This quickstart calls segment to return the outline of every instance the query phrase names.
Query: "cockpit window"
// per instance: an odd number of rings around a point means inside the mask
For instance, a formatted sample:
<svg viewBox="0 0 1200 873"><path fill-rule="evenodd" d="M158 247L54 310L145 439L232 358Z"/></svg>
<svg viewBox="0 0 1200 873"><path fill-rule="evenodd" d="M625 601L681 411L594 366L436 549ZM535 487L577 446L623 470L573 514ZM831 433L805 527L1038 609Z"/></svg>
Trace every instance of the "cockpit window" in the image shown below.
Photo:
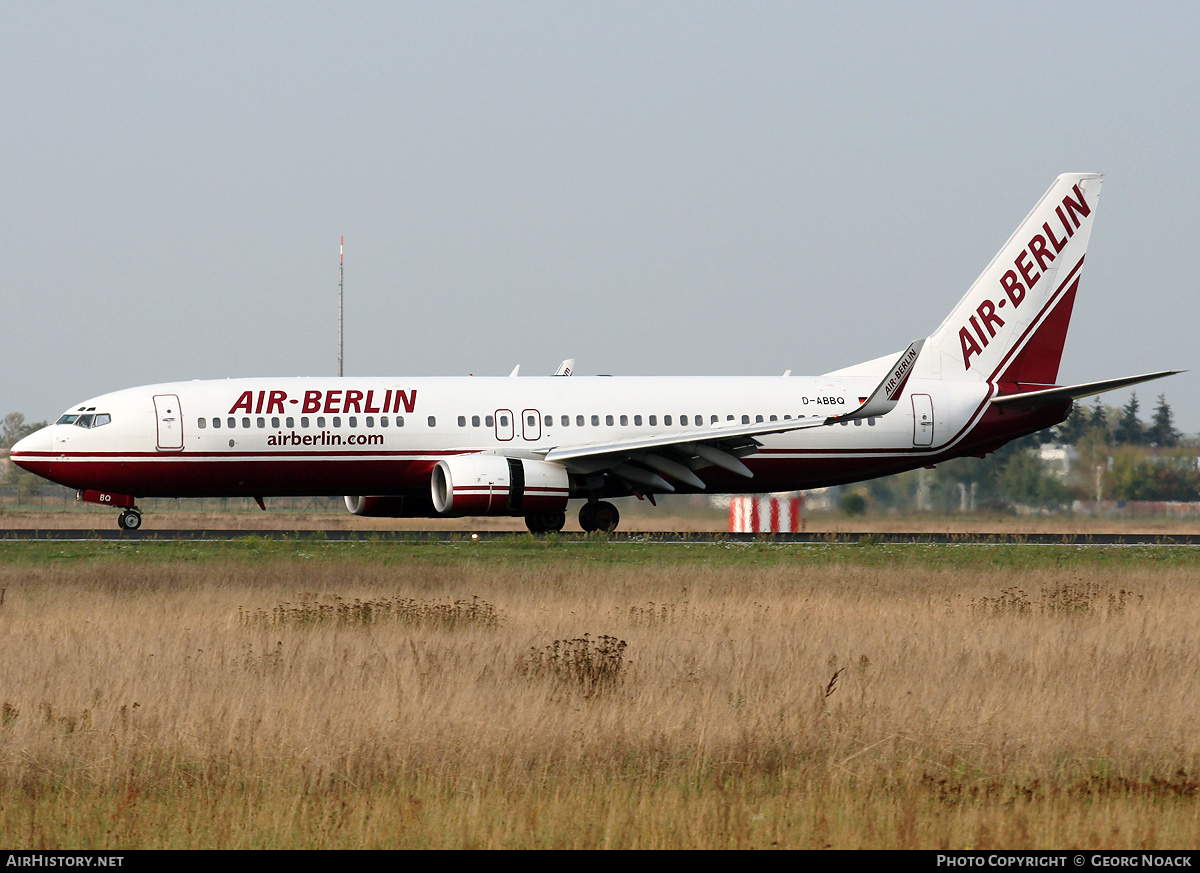
<svg viewBox="0 0 1200 873"><path fill-rule="evenodd" d="M73 413L62 415L56 422L56 424L68 425L71 424L85 429L99 427L111 423L111 415L106 413Z"/></svg>

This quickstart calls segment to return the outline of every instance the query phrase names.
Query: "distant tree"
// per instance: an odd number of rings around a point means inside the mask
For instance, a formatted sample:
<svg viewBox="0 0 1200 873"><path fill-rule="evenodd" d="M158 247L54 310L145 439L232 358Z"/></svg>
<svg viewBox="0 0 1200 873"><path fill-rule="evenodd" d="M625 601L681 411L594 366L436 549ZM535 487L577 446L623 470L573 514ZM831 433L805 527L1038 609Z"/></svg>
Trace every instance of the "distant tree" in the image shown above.
<svg viewBox="0 0 1200 873"><path fill-rule="evenodd" d="M1090 418L1086 409L1081 404L1074 404L1067 418L1052 430L1052 434L1054 441L1065 444L1074 445L1086 434L1090 426Z"/></svg>
<svg viewBox="0 0 1200 873"><path fill-rule="evenodd" d="M864 515L867 509L867 501L865 496L858 491L847 492L841 499L840 504L841 511L848 516L859 516Z"/></svg>
<svg viewBox="0 0 1200 873"><path fill-rule="evenodd" d="M1128 445L1114 451L1107 475L1108 492L1112 498L1119 500L1145 500L1152 499L1151 488L1153 469L1150 461L1145 454Z"/></svg>
<svg viewBox="0 0 1200 873"><path fill-rule="evenodd" d="M1180 433L1173 425L1173 414L1165 399L1165 395L1159 395L1150 425L1146 432L1146 438L1150 445L1162 448L1171 448L1178 445L1181 437Z"/></svg>
<svg viewBox="0 0 1200 873"><path fill-rule="evenodd" d="M1054 476L1048 473L1034 449L1025 449L1011 456L1000 472L998 484L1008 501L1025 506L1055 508L1069 502L1070 498L1066 487Z"/></svg>
<svg viewBox="0 0 1200 873"><path fill-rule="evenodd" d="M21 439L39 429L46 426L46 422L26 424L24 414L19 412L13 412L6 415L0 425L0 449L8 449Z"/></svg>
<svg viewBox="0 0 1200 873"><path fill-rule="evenodd" d="M1114 442L1119 445L1132 446L1143 444L1145 428L1138 416L1139 406L1136 393L1133 393L1129 401L1122 409L1114 434Z"/></svg>
<svg viewBox="0 0 1200 873"><path fill-rule="evenodd" d="M1088 417L1087 429L1098 434L1103 434L1103 439L1107 441L1109 427L1106 409L1102 404L1100 398L1096 396L1096 400Z"/></svg>
<svg viewBox="0 0 1200 873"><path fill-rule="evenodd" d="M39 493L46 482L40 478L18 467L14 464L9 464L2 484L8 492L17 495L18 506L23 497ZM0 449L7 450L24 437L46 426L46 421L26 425L24 414L17 412L6 414L0 426Z"/></svg>

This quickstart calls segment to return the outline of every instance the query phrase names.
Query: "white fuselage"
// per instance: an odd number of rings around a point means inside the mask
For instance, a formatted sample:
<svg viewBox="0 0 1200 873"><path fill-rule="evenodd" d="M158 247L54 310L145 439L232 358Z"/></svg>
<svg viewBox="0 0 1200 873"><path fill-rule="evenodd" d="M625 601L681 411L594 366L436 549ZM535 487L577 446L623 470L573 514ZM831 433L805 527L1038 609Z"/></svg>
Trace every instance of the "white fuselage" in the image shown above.
<svg viewBox="0 0 1200 873"><path fill-rule="evenodd" d="M169 383L124 390L91 399L68 410L59 422L24 440L14 453L44 476L71 486L153 496L409 493L428 489L431 466L446 455L481 452L539 459L552 449L615 443L654 434L683 435L733 425L835 416L854 409L875 386L874 378L465 377L396 379L350 378L273 378ZM758 437L761 449L743 458L754 479L715 469L701 473L709 492L751 492L789 490L878 475L923 464L962 443L984 414L990 388L984 384L913 380L901 404L884 416ZM67 420L73 415L109 416L107 423L86 428ZM579 459L572 469L587 470L587 459ZM678 491L699 490L677 482Z"/></svg>

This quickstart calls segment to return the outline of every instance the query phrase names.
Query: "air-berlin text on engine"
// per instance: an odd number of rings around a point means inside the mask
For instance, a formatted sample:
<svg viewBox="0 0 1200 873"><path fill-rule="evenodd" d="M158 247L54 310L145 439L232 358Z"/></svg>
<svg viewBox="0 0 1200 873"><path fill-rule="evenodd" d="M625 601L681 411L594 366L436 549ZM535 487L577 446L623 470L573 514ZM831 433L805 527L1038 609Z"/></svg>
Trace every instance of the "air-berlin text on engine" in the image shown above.
<svg viewBox="0 0 1200 873"><path fill-rule="evenodd" d="M417 390L406 391L389 389L383 392L375 390L336 389L332 390L306 390L301 398L289 397L286 391L274 390L244 391L230 409L228 415L241 411L248 414L285 413L285 404L300 405L300 413L360 413L364 414L405 412L412 413L415 409Z"/></svg>
<svg viewBox="0 0 1200 873"><path fill-rule="evenodd" d="M1066 247L1068 241L1082 225L1082 220L1092 213L1077 183L1073 188L1073 194L1066 195L1054 211L1054 217L1042 223L1040 232L1034 234L1013 260L1013 268L1004 272L999 281L1004 297L998 296L996 302L986 299L979 304L975 313L968 318L970 327L962 325L959 334L965 370L970 368L970 356L981 354L1005 322L997 312L1010 304L1015 309L1021 305L1027 294L1037 283L1046 269ZM1055 231L1060 231L1064 236L1057 236Z"/></svg>

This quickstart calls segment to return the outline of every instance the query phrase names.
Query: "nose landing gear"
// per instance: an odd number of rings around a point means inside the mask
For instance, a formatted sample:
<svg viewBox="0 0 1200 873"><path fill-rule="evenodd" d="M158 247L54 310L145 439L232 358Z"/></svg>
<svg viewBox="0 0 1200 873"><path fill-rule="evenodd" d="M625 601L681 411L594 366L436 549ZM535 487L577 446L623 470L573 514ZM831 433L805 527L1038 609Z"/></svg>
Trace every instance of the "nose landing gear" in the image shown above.
<svg viewBox="0 0 1200 873"><path fill-rule="evenodd" d="M142 523L142 514L135 504L135 498L131 495L126 494L88 489L80 489L76 496L77 501L93 503L119 508L118 525L121 530L131 531L139 529Z"/></svg>

